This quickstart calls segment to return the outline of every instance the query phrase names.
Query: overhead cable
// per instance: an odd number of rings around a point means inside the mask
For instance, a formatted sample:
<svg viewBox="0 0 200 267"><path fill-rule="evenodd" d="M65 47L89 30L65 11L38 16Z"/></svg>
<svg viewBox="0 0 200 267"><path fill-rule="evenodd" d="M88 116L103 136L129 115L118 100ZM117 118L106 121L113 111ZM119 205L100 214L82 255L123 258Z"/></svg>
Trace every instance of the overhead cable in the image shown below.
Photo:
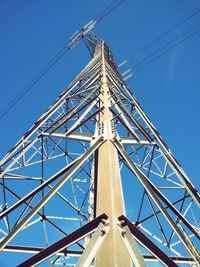
<svg viewBox="0 0 200 267"><path fill-rule="evenodd" d="M194 25L184 32L177 36L175 38L168 42L163 46L158 49L157 49L149 55L146 57L145 57L140 61L133 66L133 68L137 68L144 63L153 56L163 50L168 47L172 44L177 40L181 38L191 32L196 28L199 26L200 26L200 21ZM182 39L185 40L189 38L187 38Z"/></svg>
<svg viewBox="0 0 200 267"><path fill-rule="evenodd" d="M200 28L198 28L198 29L189 35L185 37L185 38L178 42L173 45L166 50L162 52L162 53L157 56L153 58L149 61L147 62L137 69L135 69L135 72L138 72L146 67L152 63L156 60L169 52L175 48L180 45L188 39L192 37L200 32Z"/></svg>
<svg viewBox="0 0 200 267"><path fill-rule="evenodd" d="M168 30L162 33L154 39L145 45L141 48L136 51L135 53L130 56L131 59L140 53L144 51L148 48L152 46L152 45L156 43L165 37L178 28L186 22L200 13L200 9L197 10L190 15L186 17L180 21L178 23Z"/></svg>
<svg viewBox="0 0 200 267"><path fill-rule="evenodd" d="M41 80L46 73L60 60L67 50L69 48L66 46L65 45L55 57L51 59L47 65L30 81L14 98L0 111L0 119L1 119L17 104L33 87L37 82Z"/></svg>
<svg viewBox="0 0 200 267"><path fill-rule="evenodd" d="M19 92L0 112L0 119L2 119L19 101L37 84L52 67L63 57L65 53L79 41L84 37L84 35L88 33L95 25L101 21L107 16L111 14L111 12L124 2L126 0L116 0L96 16L94 20L92 20L84 26L81 30L76 32L74 37L75 39L70 38L69 44L65 45L57 54L56 56L52 58L49 62L32 80L21 90ZM78 34L76 37L76 33L78 33ZM81 34L79 34L80 31Z"/></svg>
<svg viewBox="0 0 200 267"><path fill-rule="evenodd" d="M99 14L94 18L94 22L95 20L97 24L98 23L106 17L112 12L120 5L127 0L117 0L115 1L108 6Z"/></svg>
<svg viewBox="0 0 200 267"><path fill-rule="evenodd" d="M131 55L117 66L120 67L121 67L127 63L128 61L147 49L175 30L188 21L200 13L200 9L199 9L194 12L180 21L178 23L168 30L162 33L157 37L153 40L148 43L141 48L137 50L134 54ZM199 23L198 23L188 30L171 41L169 42L165 45L157 50L156 50L148 56L142 59L142 60L135 64L134 68L138 68L134 71L137 72L141 69L146 68L144 67L150 64L149 61L145 64L145 60L147 60L155 54L157 53L168 46L169 44L174 42L177 39L186 34L186 33L191 31L191 30L199 25ZM175 45L173 45L173 48L171 48L167 49L168 53L170 51L177 46L183 42L184 41L191 37L186 38L182 41L178 42L179 44ZM163 52L158 56L155 57L156 59L167 53L167 52ZM138 66L143 63L143 61L145 66L139 67ZM153 58L150 62L152 63L155 59ZM193 35L192 33L192 35L191 38Z"/></svg>

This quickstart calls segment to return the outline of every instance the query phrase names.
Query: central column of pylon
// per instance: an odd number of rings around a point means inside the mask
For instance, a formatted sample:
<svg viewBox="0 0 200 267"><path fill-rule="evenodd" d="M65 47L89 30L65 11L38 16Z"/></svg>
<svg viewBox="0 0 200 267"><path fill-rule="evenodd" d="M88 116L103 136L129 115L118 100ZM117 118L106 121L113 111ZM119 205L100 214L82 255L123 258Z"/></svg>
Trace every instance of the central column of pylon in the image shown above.
<svg viewBox="0 0 200 267"><path fill-rule="evenodd" d="M111 129L111 125L112 115L109 109L110 103L109 99L110 95L106 73L106 60L108 57L108 47L102 42L101 52L102 56L101 96L102 104L103 108L103 114L100 119L100 124L104 126L104 132L106 140L101 146L98 151L97 182L96 214L97 216L105 212L109 216L110 224L110 229L108 235L102 244L95 258L95 267L131 267L131 262L127 250L120 236L117 228L118 221L117 219L120 215L125 213L123 195L121 181L118 158L118 153L115 147L111 141L112 136Z"/></svg>

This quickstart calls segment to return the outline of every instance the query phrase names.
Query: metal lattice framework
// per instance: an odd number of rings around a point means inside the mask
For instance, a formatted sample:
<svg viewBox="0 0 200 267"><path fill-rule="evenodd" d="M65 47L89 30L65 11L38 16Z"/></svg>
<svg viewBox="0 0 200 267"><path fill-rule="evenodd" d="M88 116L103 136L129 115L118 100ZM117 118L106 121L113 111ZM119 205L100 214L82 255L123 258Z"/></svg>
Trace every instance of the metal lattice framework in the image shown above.
<svg viewBox="0 0 200 267"><path fill-rule="evenodd" d="M156 261L165 266L199 266L200 258L198 251L200 231L196 216L200 206L200 198L197 191L131 92L118 70L108 46L89 32L84 38L93 57L85 68L1 161L1 210L0 217L1 251L23 253L24 261L17 266L34 266L47 263L41 266L89 266L93 264L97 266L147 266L148 262Z"/></svg>

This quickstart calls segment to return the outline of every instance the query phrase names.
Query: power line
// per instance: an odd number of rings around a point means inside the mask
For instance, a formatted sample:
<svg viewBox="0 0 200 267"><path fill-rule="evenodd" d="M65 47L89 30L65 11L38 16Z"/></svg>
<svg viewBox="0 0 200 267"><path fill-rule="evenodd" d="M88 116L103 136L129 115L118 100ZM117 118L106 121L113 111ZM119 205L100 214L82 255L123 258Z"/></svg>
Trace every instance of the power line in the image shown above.
<svg viewBox="0 0 200 267"><path fill-rule="evenodd" d="M0 111L0 119L2 119L17 103L30 91L37 82L41 80L46 73L59 61L68 49L67 45L65 46L64 46L56 56L50 60L48 64L29 82L11 101Z"/></svg>
<svg viewBox="0 0 200 267"><path fill-rule="evenodd" d="M101 13L97 15L94 19L96 22L97 23L98 23L106 17L112 12L119 6L124 2L127 0L117 0L115 1L105 8Z"/></svg>
<svg viewBox="0 0 200 267"><path fill-rule="evenodd" d="M155 39L148 43L144 46L136 51L137 52L133 54L129 57L132 59L133 58L140 53L144 51L151 46L163 38L176 29L195 16L200 13L200 9L197 10L193 13L190 15L186 17L180 21L174 26L168 30L162 33L157 37Z"/></svg>
<svg viewBox="0 0 200 267"><path fill-rule="evenodd" d="M173 49L175 48L191 37L199 32L199 30L197 30L193 33L195 34L191 34L183 39L177 43L173 45L162 53L155 57L154 57L149 61L145 63L146 59L147 60L160 51L164 49L181 37L190 32L200 24L200 22L199 22L193 26L188 30L184 32L166 44L162 47L158 49L153 52L148 56L142 59L142 60L135 64L133 68L136 68L135 70L135 73L143 69L153 62L157 59L169 52ZM136 53L130 56L129 55L129 59L133 58L141 52L145 50L173 31L190 19L200 13L200 8L193 13L185 18L179 22L174 26L170 29L166 31L160 35L152 41L138 50L137 51ZM127 63L128 59L126 59L120 64L118 65L120 66L125 65L123 64ZM137 68L140 65L143 63L144 61L144 63L141 67Z"/></svg>
<svg viewBox="0 0 200 267"><path fill-rule="evenodd" d="M120 63L118 67L120 67L127 63L129 59L131 59L135 57L137 55L144 51L151 46L163 38L176 29L182 25L187 21L191 19L193 17L200 13L200 9L198 9L190 15L186 17L180 21L174 26L168 30L162 33L157 37L153 40L145 45L141 48L136 51L137 52L133 54L126 59L122 62ZM135 64L133 68L137 67L138 65L142 64L142 62L146 60L158 52L166 47L172 42L173 42L177 39L181 37L181 35L178 37L177 37L171 41L166 44L168 45L165 45L152 53L148 56L140 61L136 64ZM138 69L143 69L145 67L142 67ZM186 34L186 32L182 34L182 35ZM137 72L138 70L137 68L137 70L134 71ZM194 28L198 25L192 27L194 27ZM151 62L153 62L152 59ZM197 24L199 24L198 22Z"/></svg>
<svg viewBox="0 0 200 267"><path fill-rule="evenodd" d="M52 58L49 62L33 79L16 95L0 112L0 119L2 119L18 102L33 88L35 84L37 84L52 67L59 61L70 48L68 45L65 45L57 54L56 56ZM116 0L105 8L105 9L98 14L93 21L95 22L94 25L98 23L103 20L106 16L110 15L118 6L122 4L125 0ZM81 38L85 36L81 35L80 34Z"/></svg>
<svg viewBox="0 0 200 267"><path fill-rule="evenodd" d="M192 37L198 33L200 32L200 28L198 28L198 29L183 39L169 48L169 49L166 50L162 53L152 59L144 64L139 68L134 71L137 72L143 69L159 58L164 55L171 51L173 49L180 45L188 39Z"/></svg>
<svg viewBox="0 0 200 267"><path fill-rule="evenodd" d="M144 63L153 56L169 46L177 40L185 35L189 33L200 25L200 21L193 26L189 28L189 29L177 36L173 39L167 43L163 46L156 50L146 57L144 58L133 66L133 68L137 68L138 67Z"/></svg>

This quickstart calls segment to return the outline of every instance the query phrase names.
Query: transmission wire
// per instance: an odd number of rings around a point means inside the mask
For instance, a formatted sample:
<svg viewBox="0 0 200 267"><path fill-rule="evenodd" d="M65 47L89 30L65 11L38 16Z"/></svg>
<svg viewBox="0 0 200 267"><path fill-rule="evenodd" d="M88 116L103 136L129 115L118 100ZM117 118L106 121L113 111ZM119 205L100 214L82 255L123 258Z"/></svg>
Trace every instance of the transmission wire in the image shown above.
<svg viewBox="0 0 200 267"><path fill-rule="evenodd" d="M135 70L135 73L140 71L149 65L162 56L166 54L175 48L180 45L188 39L192 37L198 33L200 32L200 28L198 29L191 34L186 37L177 43L172 46L168 49L164 51L164 52L157 56L152 59L144 64L139 68Z"/></svg>
<svg viewBox="0 0 200 267"><path fill-rule="evenodd" d="M188 20L200 13L200 8L193 13L182 20L173 27L160 35L152 41L146 45L139 49L138 49L136 53L129 56L129 59L131 59L154 44L155 43L176 29L183 24ZM193 36L199 32L199 29L194 32L194 33L189 35L177 43L172 46L168 49L164 51L164 52L153 58L149 61L145 63L140 67L134 70L135 73L138 72L146 67L162 56L169 52L181 44L185 41ZM177 37L172 40L162 47L156 50L148 56L137 63L135 64L133 68L134 68L140 65L147 60L147 59L152 57L152 56L165 48L175 41L177 39L178 39L195 28L200 24L200 22L199 22L196 24L188 30L181 34ZM120 64L119 65L119 66L122 65L128 61L128 59L126 59Z"/></svg>
<svg viewBox="0 0 200 267"><path fill-rule="evenodd" d="M67 45L61 49L61 50L55 57L51 59L47 65L28 83L10 102L0 111L0 119L1 119L17 104L33 87L36 83L40 81L47 72L59 61L68 49Z"/></svg>
<svg viewBox="0 0 200 267"><path fill-rule="evenodd" d="M182 25L187 21L191 19L193 17L200 13L200 9L197 10L193 13L190 15L186 17L180 21L174 26L168 30L160 34L160 35L150 42L142 47L143 48L138 49L136 53L131 55L130 57L131 59L133 58L140 53L144 51L151 46L163 38L176 29Z"/></svg>
<svg viewBox="0 0 200 267"><path fill-rule="evenodd" d="M65 45L57 54L56 56L52 58L49 62L33 79L16 95L0 112L0 120L20 101L34 86L34 85L38 83L51 68L57 63L70 48L69 49L68 45ZM117 8L120 4L121 4L126 0L116 0L101 12L95 17L96 23L96 24L103 20L106 16L110 15L113 10Z"/></svg>
<svg viewBox="0 0 200 267"><path fill-rule="evenodd" d="M163 46L156 50L146 57L144 58L133 66L133 68L137 68L138 66L143 65L144 62L145 64L145 60L146 61L154 55L158 53L162 50L166 48L176 41L178 39L189 33L200 25L200 21L194 25L190 28L184 32L177 36L173 39L167 43ZM186 38L182 39L185 40L185 39Z"/></svg>
<svg viewBox="0 0 200 267"><path fill-rule="evenodd" d="M109 15L110 15L111 12L124 2L127 0L117 0L115 1L108 6L98 15L94 18L94 22L95 20L97 24L98 23L102 20Z"/></svg>

